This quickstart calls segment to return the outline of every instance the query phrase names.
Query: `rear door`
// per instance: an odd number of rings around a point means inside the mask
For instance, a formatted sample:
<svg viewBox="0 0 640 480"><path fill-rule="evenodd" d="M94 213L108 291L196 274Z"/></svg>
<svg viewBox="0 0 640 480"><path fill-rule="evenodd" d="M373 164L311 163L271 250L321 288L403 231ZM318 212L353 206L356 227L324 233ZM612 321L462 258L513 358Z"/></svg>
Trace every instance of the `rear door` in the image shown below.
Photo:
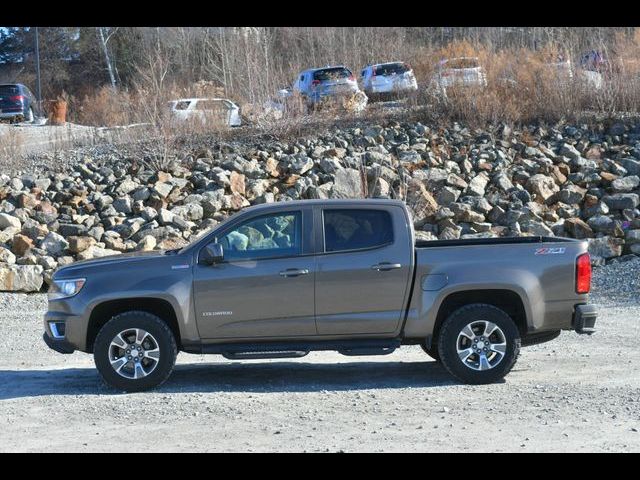
<svg viewBox="0 0 640 480"><path fill-rule="evenodd" d="M404 212L400 206L361 206L353 207L316 207L316 242L319 246L316 262L315 309L318 335L342 335L395 334L399 329L405 306L413 259L413 248Z"/></svg>

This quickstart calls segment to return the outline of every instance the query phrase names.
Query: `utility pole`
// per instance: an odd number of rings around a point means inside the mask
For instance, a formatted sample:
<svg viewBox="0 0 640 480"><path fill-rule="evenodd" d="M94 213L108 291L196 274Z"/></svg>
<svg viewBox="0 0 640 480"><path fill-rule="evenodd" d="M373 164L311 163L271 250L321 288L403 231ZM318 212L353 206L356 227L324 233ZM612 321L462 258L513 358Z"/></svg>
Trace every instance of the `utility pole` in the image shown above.
<svg viewBox="0 0 640 480"><path fill-rule="evenodd" d="M35 42L36 64L37 88L38 110L38 115L42 115L42 109L41 86L40 64L39 45L39 36L38 27L35 27Z"/></svg>

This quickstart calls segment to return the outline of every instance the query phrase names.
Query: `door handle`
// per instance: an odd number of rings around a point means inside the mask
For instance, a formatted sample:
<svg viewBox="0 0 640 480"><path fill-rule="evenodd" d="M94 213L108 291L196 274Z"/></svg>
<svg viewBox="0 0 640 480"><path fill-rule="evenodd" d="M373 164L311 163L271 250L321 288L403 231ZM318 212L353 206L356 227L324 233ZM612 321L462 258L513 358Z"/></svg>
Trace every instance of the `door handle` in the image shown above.
<svg viewBox="0 0 640 480"><path fill-rule="evenodd" d="M280 276L285 277L296 277L302 275L306 275L310 272L309 271L308 269L288 269L286 270L278 272Z"/></svg>
<svg viewBox="0 0 640 480"><path fill-rule="evenodd" d="M397 263L381 262L383 263L376 264L371 266L372 269L379 271L387 271L395 269L399 269L403 266L401 264Z"/></svg>

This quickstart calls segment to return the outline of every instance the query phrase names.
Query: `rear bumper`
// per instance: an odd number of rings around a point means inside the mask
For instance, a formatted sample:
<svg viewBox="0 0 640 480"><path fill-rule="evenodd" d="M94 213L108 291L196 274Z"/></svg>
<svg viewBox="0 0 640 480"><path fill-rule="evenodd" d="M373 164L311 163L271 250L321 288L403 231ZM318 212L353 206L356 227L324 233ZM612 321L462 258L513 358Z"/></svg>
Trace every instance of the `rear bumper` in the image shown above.
<svg viewBox="0 0 640 480"><path fill-rule="evenodd" d="M597 316L597 310L594 305L586 304L575 306L572 324L574 330L580 334L591 334L595 332L595 324Z"/></svg>
<svg viewBox="0 0 640 480"><path fill-rule="evenodd" d="M13 111L8 111L0 112L0 118L13 118L17 117L24 116L24 111L21 109Z"/></svg>
<svg viewBox="0 0 640 480"><path fill-rule="evenodd" d="M371 85L369 92L374 94L379 93L405 93L415 91L417 90L417 84L405 83L397 83L395 84L389 83L387 84Z"/></svg>

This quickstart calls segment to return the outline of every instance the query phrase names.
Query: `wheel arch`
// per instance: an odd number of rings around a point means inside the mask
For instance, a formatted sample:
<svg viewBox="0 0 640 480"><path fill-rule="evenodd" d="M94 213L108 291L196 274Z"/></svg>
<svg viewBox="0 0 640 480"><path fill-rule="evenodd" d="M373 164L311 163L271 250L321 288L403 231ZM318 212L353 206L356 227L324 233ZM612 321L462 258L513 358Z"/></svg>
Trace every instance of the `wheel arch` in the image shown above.
<svg viewBox="0 0 640 480"><path fill-rule="evenodd" d="M88 321L86 341L86 351L92 354L94 347L94 343L99 331L110 319L119 314L129 311L142 311L155 315L165 322L169 327L175 338L176 343L180 349L182 344L181 339L181 334L177 317L176 312L173 306L168 300L155 297L132 297L130 298L107 300L96 305L92 310Z"/></svg>
<svg viewBox="0 0 640 480"><path fill-rule="evenodd" d="M472 304L486 304L491 305L502 310L511 317L516 325L521 336L525 335L528 331L527 314L524 302L522 298L517 292L507 289L483 289L479 290L466 290L451 293L445 297L439 306L434 325L433 332L426 345L431 346L438 338L442 324L446 318L458 309L464 306Z"/></svg>

